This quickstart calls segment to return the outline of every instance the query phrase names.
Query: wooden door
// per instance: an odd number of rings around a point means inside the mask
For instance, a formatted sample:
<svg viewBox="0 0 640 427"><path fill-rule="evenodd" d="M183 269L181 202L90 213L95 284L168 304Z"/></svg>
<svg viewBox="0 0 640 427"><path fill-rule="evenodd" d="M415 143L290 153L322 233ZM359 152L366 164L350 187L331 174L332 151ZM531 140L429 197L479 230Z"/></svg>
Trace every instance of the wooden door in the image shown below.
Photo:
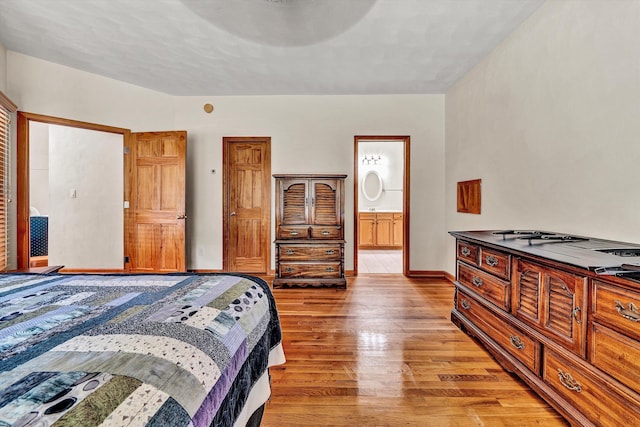
<svg viewBox="0 0 640 427"><path fill-rule="evenodd" d="M586 332L587 278L570 273L523 260L518 260L514 293L512 300L514 312L519 319L531 325L577 354L585 355L586 347Z"/></svg>
<svg viewBox="0 0 640 427"><path fill-rule="evenodd" d="M309 224L310 220L309 212L307 208L309 196L309 183L307 179L291 178L293 179L284 179L279 181L279 187L277 191L280 193L277 199L276 218L277 225L302 225Z"/></svg>
<svg viewBox="0 0 640 427"><path fill-rule="evenodd" d="M367 247L375 245L375 214L361 213L359 216L359 225L360 229L359 234L359 245L362 246L367 246Z"/></svg>
<svg viewBox="0 0 640 427"><path fill-rule="evenodd" d="M185 181L186 131L174 131L172 132L156 132L132 133L130 141L130 206L128 214L130 219L129 244L130 270L136 272L186 272L185 249Z"/></svg>
<svg viewBox="0 0 640 427"><path fill-rule="evenodd" d="M402 246L403 242L403 231L404 227L403 222L403 214L399 213L393 213L393 246Z"/></svg>
<svg viewBox="0 0 640 427"><path fill-rule="evenodd" d="M392 214L384 213L378 213L376 216L376 246L392 246Z"/></svg>
<svg viewBox="0 0 640 427"><path fill-rule="evenodd" d="M271 204L270 199L271 178L270 165L270 138L230 138L223 139L225 168L224 176L225 180L224 232L223 249L224 253L223 266L225 271L252 273L267 273L269 268L271 240L270 235Z"/></svg>
<svg viewBox="0 0 640 427"><path fill-rule="evenodd" d="M341 202L342 195L340 191L339 179L320 179L320 180L310 180L311 200L310 220L311 224L322 225L336 225L340 224L342 219Z"/></svg>

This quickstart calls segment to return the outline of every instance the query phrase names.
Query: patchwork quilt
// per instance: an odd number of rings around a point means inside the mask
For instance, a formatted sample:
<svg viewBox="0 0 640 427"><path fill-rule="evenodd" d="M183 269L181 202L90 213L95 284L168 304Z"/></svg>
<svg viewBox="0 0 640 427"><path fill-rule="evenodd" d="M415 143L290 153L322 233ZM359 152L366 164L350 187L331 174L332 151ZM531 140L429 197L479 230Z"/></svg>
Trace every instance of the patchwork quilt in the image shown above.
<svg viewBox="0 0 640 427"><path fill-rule="evenodd" d="M281 342L281 332L274 299L266 282L251 276L223 274L203 275L45 275L11 274L0 276L0 426L231 426L240 412L254 383L267 371L269 351Z"/></svg>

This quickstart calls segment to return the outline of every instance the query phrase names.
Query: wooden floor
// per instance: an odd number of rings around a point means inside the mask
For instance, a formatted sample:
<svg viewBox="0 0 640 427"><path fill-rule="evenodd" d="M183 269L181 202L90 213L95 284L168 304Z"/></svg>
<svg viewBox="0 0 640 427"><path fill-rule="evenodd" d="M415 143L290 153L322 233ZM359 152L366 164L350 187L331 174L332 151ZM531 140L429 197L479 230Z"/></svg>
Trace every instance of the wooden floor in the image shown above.
<svg viewBox="0 0 640 427"><path fill-rule="evenodd" d="M281 318L287 364L272 368L272 397L266 408L262 426L291 426L567 426L563 419L515 377L505 372L482 347L456 328L448 319L453 297L453 285L443 280L411 280L399 275L359 275L355 281L350 279L347 290L303 288L274 290Z"/></svg>

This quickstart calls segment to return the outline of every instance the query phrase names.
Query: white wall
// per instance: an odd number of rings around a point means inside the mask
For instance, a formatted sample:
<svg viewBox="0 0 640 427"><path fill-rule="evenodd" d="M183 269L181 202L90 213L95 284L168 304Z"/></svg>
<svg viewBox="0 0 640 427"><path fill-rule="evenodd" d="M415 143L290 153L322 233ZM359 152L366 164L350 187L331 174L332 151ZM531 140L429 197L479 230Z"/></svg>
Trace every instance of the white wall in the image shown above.
<svg viewBox="0 0 640 427"><path fill-rule="evenodd" d="M447 238L443 234L444 172L443 95L405 95L401 96L272 96L250 97L184 97L175 99L176 126L189 131L188 178L188 193L190 268L222 268L222 136L270 136L272 140L272 173L346 173L345 231L346 235L346 269L353 269L353 244L354 190L353 173L354 135L411 135L411 160L420 167L412 168L411 219L411 270L443 270L442 248ZM210 101L216 108L212 114L204 113L202 106ZM275 189L272 180L272 195Z"/></svg>
<svg viewBox="0 0 640 427"><path fill-rule="evenodd" d="M346 185L346 269L353 269L353 218L354 214L353 175L354 135L411 135L411 169L411 270L443 270L445 263L444 204L444 95L361 96L273 96L251 97L174 97L8 51L8 94L24 111L144 131L182 129L188 132L187 157L187 268L192 269L222 269L222 136L272 136L272 173L345 173L349 175ZM204 103L212 103L216 108L211 115L203 111Z"/></svg>
<svg viewBox="0 0 640 427"><path fill-rule="evenodd" d="M640 2L631 0L567 0L547 2L504 42L446 94L446 229L484 229L507 228L543 229L640 243L640 228L638 224L640 168L640 56L637 49L640 36ZM456 181L482 178L482 215L456 214ZM448 238L448 271L454 272L454 238Z"/></svg>
<svg viewBox="0 0 640 427"><path fill-rule="evenodd" d="M171 96L143 88L24 55L11 51L7 51L7 94L19 107L22 111L130 129L136 131L173 130L174 113Z"/></svg>
<svg viewBox="0 0 640 427"><path fill-rule="evenodd" d="M1 42L0 44L0 91L6 93L7 87L7 50Z"/></svg>
<svg viewBox="0 0 640 427"><path fill-rule="evenodd" d="M124 232L122 199L123 177L123 135L61 126L51 125L49 131L49 265L62 265L71 269L123 269L123 238Z"/></svg>

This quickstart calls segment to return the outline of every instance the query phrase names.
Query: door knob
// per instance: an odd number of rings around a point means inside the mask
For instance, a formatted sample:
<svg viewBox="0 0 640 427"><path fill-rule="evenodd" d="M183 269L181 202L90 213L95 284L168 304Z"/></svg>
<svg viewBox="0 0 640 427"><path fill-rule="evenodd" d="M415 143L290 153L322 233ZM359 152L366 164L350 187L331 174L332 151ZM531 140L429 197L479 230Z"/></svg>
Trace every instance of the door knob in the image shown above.
<svg viewBox="0 0 640 427"><path fill-rule="evenodd" d="M187 217L187 215L185 214L180 214L178 215L177 215L176 219L186 219Z"/></svg>
<svg viewBox="0 0 640 427"><path fill-rule="evenodd" d="M233 210L230 214L230 216L235 216L236 214L235 210L234 212Z"/></svg>

